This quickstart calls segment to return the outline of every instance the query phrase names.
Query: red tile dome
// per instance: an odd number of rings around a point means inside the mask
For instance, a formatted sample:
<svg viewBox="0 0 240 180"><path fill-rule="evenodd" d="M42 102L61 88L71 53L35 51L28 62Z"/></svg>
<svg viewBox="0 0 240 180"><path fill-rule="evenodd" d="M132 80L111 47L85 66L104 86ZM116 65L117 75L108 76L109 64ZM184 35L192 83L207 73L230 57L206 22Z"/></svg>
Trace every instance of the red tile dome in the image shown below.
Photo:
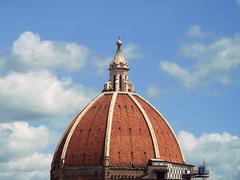
<svg viewBox="0 0 240 180"><path fill-rule="evenodd" d="M109 65L109 80L105 83L103 91L100 95L91 101L76 117L69 126L65 132L57 147L53 158L51 172L51 179L85 179L117 179L121 178L124 179L145 177L149 176L150 179L164 176L158 173L169 172L166 176L175 177L174 172L179 172L177 177L180 177L180 172L186 172L186 170L192 167L185 164L184 158L179 144L173 131L168 123L160 113L148 102L134 92L134 86L128 79L128 72L129 70L127 61L124 57L121 48L122 42L118 40L116 53ZM154 165L156 169L152 169Z"/></svg>
<svg viewBox="0 0 240 180"><path fill-rule="evenodd" d="M176 163L183 163L184 159L179 145L172 129L162 115L149 103L136 93L128 92L104 92L97 97L73 120L60 141L55 153L52 163L53 167L59 167L59 162L63 161L65 166L97 166L101 165L118 166L126 166L133 164L136 166L146 166L150 158L151 159L162 159L160 160Z"/></svg>

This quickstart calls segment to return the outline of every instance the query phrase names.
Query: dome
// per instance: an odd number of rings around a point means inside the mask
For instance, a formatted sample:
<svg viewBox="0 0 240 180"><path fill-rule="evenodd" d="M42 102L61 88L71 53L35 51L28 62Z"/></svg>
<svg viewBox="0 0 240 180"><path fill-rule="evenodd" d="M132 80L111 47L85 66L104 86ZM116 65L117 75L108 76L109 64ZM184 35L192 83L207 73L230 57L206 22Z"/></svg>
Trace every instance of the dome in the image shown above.
<svg viewBox="0 0 240 180"><path fill-rule="evenodd" d="M154 159L159 158L164 161L179 163L183 163L184 159L179 145L172 129L162 115L149 103L136 93L112 92L104 92L94 99L73 121L67 130L59 144L53 162L54 166L57 166L60 160L64 158L64 164L68 166L94 166L106 164L112 166L128 166L132 164L136 166L146 166L149 159Z"/></svg>
<svg viewBox="0 0 240 180"><path fill-rule="evenodd" d="M113 60L109 63L109 80L105 83L102 93L95 98L76 116L67 129L58 144L53 158L51 170L51 179L127 179L131 178L144 179L156 179L160 178L173 179L178 179L189 176L184 172L189 172L193 166L185 163L184 157L181 148L173 131L167 121L158 110L138 94L134 90L133 84L128 80L128 64L123 55L119 44ZM111 66L114 62L115 66Z"/></svg>

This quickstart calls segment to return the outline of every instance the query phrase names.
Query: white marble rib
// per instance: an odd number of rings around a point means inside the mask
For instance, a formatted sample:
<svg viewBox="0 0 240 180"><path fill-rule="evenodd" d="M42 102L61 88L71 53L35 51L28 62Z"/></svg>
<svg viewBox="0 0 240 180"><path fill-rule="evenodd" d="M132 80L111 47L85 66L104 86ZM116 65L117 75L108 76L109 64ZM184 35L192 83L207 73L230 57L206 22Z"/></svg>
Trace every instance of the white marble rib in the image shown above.
<svg viewBox="0 0 240 180"><path fill-rule="evenodd" d="M104 157L105 160L107 156L108 157L109 157L110 145L110 139L111 135L112 123L113 114L116 100L118 92L114 92L112 96L112 97L109 109L107 123L106 131L105 142Z"/></svg>
<svg viewBox="0 0 240 180"><path fill-rule="evenodd" d="M170 129L175 138L176 141L180 150L183 160L183 162L186 162L185 159L184 155L179 142L178 141L178 140L173 130L168 122L160 112L146 100L139 95L135 93L135 95L139 97L152 107L163 119L166 123Z"/></svg>
<svg viewBox="0 0 240 180"><path fill-rule="evenodd" d="M70 132L69 132L66 140L64 146L61 157L62 160L63 158L63 164L65 159L67 149L71 138L74 131L80 121L85 114L95 103L96 102L105 94L103 93L101 94L91 101L87 106L80 114L77 119L71 127Z"/></svg>
<svg viewBox="0 0 240 180"><path fill-rule="evenodd" d="M155 156L155 158L160 159L160 154L157 141L156 135L153 128L152 124L147 114L141 105L134 96L130 93L128 93L128 94L140 110L143 115L149 129L153 144L154 148Z"/></svg>

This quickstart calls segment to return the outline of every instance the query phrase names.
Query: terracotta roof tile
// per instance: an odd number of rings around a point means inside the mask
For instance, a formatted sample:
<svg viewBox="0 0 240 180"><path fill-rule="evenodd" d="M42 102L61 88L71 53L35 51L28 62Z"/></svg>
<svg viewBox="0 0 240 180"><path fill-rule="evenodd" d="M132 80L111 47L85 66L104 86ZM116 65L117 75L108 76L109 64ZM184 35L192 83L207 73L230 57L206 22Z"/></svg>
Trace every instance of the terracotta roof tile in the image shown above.
<svg viewBox="0 0 240 180"><path fill-rule="evenodd" d="M114 109L112 124L112 130L110 146L110 165L128 165L133 162L136 165L146 165L150 158L154 157L153 147L151 137L147 126L143 116L138 108L127 94L119 94L116 101L116 105Z"/></svg>
<svg viewBox="0 0 240 180"><path fill-rule="evenodd" d="M149 159L155 158L153 143L149 129L141 111L126 92L125 94L118 93L113 113L110 141L110 165L114 166L121 165L125 165L129 166L132 163L138 166L146 166ZM70 139L66 152L65 161L65 165L70 166L87 166L102 165L104 158L104 151L106 127L112 94L110 93L106 93L98 100L97 100L83 116L77 125ZM161 159L167 161L177 163L183 163L183 159L180 148L174 135L170 128L161 115L152 108L150 104L149 104L137 95L133 95L143 108L149 118L154 130L156 137ZM67 132L57 150L53 162L54 167L57 168L67 136L69 132Z"/></svg>

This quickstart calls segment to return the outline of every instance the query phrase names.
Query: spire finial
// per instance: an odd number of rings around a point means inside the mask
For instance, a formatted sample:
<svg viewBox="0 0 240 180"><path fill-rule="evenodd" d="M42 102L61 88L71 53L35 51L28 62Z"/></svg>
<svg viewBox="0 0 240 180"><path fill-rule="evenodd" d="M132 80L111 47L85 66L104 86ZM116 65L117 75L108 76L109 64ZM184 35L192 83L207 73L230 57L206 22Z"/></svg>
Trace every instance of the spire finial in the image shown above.
<svg viewBox="0 0 240 180"><path fill-rule="evenodd" d="M114 57L112 60L109 65L109 69L108 69L110 73L109 75L109 79L104 85L104 87L103 91L117 91L132 92L134 91L134 87L132 83L128 80L128 70L129 72L128 64L123 55L123 53L121 49L122 44L123 44L119 36L117 42L116 40L117 49Z"/></svg>
<svg viewBox="0 0 240 180"><path fill-rule="evenodd" d="M120 36L119 35L117 42L116 43L119 49L121 47L122 43L121 38L120 40Z"/></svg>

